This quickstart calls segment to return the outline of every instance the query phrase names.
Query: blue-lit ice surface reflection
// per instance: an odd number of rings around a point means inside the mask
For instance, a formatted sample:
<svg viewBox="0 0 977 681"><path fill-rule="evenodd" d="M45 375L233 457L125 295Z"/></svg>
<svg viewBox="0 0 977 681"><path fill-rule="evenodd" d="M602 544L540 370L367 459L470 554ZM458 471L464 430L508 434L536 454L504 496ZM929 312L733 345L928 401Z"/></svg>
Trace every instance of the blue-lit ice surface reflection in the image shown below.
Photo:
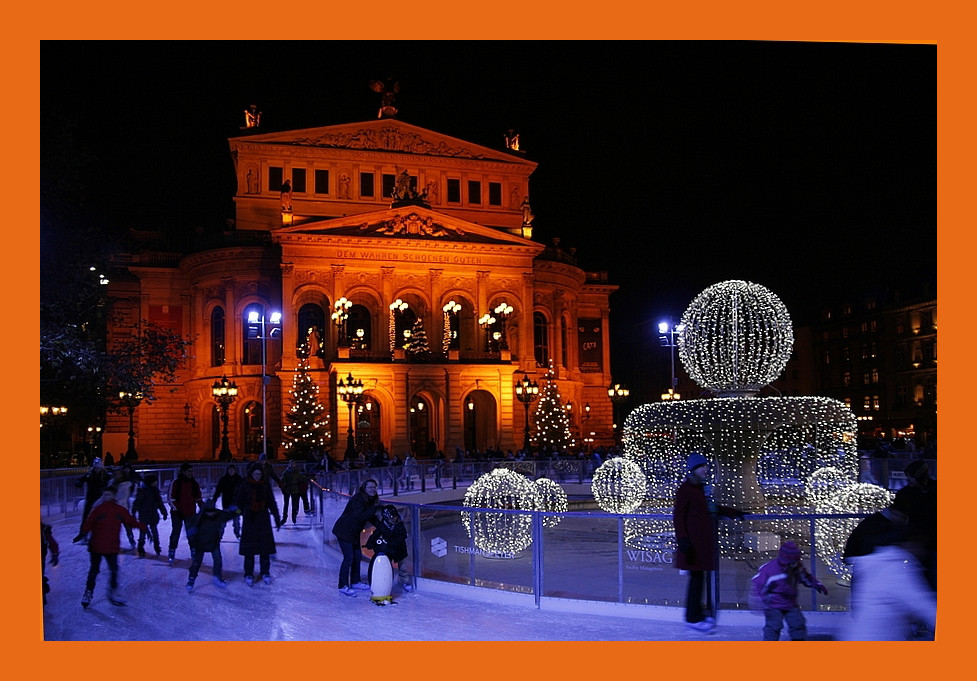
<svg viewBox="0 0 977 681"><path fill-rule="evenodd" d="M759 641L764 618L741 613L724 624L722 612L716 633L705 636L684 627L681 608L639 608L640 617L607 615L605 603L588 612L588 603L567 603L573 610L541 609L509 601L507 593L485 588L465 588L462 596L420 579L418 590L406 594L394 586L395 606L374 606L367 590L352 598L341 594L336 587L341 555L322 547L322 536L301 513L295 526L289 523L277 532L278 554L271 568L272 584L245 585L241 561L229 527L222 548L226 589L220 589L212 583L210 556L206 557L192 593L185 592L190 556L182 537L173 568L165 561L170 522L159 523L164 556L140 558L127 549L120 556L120 591L129 603L124 608L111 605L107 599L108 575L104 564L98 578L94 599L87 611L80 605L89 563L88 548L70 542L77 532L78 520L53 521L55 536L61 546L61 564L47 567L51 588L44 611L44 639L50 641L230 641L329 640L428 641L574 641L672 641L705 640ZM808 618L810 638L836 638L836 622L821 624ZM579 560L580 579L587 579L587 550L581 546Z"/></svg>

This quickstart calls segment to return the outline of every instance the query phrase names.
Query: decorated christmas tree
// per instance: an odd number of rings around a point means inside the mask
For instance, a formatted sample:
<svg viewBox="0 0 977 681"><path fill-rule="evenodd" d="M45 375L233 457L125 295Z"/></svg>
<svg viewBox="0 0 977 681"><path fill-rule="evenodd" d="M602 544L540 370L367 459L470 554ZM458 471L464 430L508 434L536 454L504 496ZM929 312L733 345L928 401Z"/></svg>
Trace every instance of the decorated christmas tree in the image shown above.
<svg viewBox="0 0 977 681"><path fill-rule="evenodd" d="M284 427L284 450L287 458L306 459L311 451L325 449L329 442L331 435L329 431L329 415L318 399L319 387L309 373L309 362L307 349L303 346L298 354L298 365L294 374L292 387L290 391L291 405L289 411L286 415L287 422Z"/></svg>
<svg viewBox="0 0 977 681"><path fill-rule="evenodd" d="M410 342L406 350L408 355L417 358L429 356L431 351L421 317L414 321L411 331Z"/></svg>
<svg viewBox="0 0 977 681"><path fill-rule="evenodd" d="M564 452L574 446L575 442L570 427L570 416L561 400L561 396L555 380L555 372L551 366L547 373L533 417L535 426L535 434L533 440L536 447L543 451L550 450L560 452Z"/></svg>

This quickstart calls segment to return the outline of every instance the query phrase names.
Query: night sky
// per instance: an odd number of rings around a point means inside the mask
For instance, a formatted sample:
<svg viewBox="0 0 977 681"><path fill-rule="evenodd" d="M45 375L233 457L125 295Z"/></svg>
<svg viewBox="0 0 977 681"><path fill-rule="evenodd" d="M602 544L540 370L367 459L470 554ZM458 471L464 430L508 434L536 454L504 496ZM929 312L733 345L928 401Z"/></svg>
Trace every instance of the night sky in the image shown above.
<svg viewBox="0 0 977 681"><path fill-rule="evenodd" d="M197 229L219 231L233 214L234 177L226 138L239 134L246 106L258 104L264 132L375 119L380 97L367 84L390 77L399 82L398 117L405 122L499 149L508 128L520 133L522 150L539 166L530 183L536 241L560 237L563 246L576 248L581 268L606 271L620 290L611 297L612 369L626 381L629 373L621 356L656 340L639 338L661 318L679 318L692 298L709 285L729 278L752 280L780 295L797 323L812 320L819 308L891 283L908 292L936 278L936 45L904 45L751 42L374 42L41 43L42 258L79 253L96 243L109 243L128 228L164 230L177 246ZM653 351L667 371L667 351Z"/></svg>

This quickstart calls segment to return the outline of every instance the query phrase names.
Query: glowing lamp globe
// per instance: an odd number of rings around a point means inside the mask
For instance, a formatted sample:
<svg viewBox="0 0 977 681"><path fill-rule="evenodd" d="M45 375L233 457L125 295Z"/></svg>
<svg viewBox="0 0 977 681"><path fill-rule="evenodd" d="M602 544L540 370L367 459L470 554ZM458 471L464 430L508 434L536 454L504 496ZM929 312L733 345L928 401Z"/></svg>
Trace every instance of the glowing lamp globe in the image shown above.
<svg viewBox="0 0 977 681"><path fill-rule="evenodd" d="M542 476L533 483L536 488L539 510L543 511L561 513L566 512L568 508L568 497L564 489L557 482ZM557 515L544 515L541 522L545 528L554 528L561 522L561 517Z"/></svg>
<svg viewBox="0 0 977 681"><path fill-rule="evenodd" d="M692 301L682 317L683 332L676 338L679 356L688 374L697 384L721 397L728 397L753 395L780 375L790 356L794 340L791 320L786 307L778 297L761 285L739 280L729 280L709 286Z"/></svg>

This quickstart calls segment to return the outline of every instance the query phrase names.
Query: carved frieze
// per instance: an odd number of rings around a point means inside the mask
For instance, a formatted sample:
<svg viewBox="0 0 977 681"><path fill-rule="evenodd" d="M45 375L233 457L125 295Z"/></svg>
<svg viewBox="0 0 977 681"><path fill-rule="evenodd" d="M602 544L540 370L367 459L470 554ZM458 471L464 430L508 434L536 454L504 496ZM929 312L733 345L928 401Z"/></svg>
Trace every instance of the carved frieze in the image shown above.
<svg viewBox="0 0 977 681"><path fill-rule="evenodd" d="M324 132L314 136L295 139L294 144L309 146L327 147L374 151L386 151L403 152L412 154L442 156L461 158L491 158L478 153L469 147L449 144L443 139L436 143L423 137L417 133L401 130L392 125L379 128L364 128L351 132Z"/></svg>
<svg viewBox="0 0 977 681"><path fill-rule="evenodd" d="M459 235L466 234L462 229L454 227L446 227L435 222L432 216L423 217L414 212L403 215L398 215L388 220L373 224L366 223L360 226L359 230L363 232L393 236L428 236L437 238L449 236L449 231Z"/></svg>

